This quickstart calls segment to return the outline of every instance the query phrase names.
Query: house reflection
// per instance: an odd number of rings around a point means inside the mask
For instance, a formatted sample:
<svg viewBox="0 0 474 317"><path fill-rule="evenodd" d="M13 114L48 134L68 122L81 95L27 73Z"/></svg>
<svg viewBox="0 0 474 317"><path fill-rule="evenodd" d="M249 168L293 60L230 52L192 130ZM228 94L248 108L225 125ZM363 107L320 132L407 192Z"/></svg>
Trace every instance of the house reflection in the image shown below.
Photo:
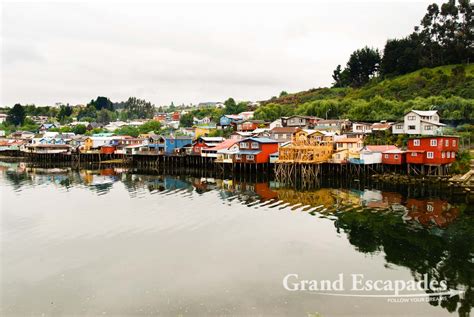
<svg viewBox="0 0 474 317"><path fill-rule="evenodd" d="M409 198L406 203L407 210L404 220L415 220L425 227L436 226L443 228L446 227L458 217L460 213L458 208L453 206L446 201L438 199L417 199Z"/></svg>

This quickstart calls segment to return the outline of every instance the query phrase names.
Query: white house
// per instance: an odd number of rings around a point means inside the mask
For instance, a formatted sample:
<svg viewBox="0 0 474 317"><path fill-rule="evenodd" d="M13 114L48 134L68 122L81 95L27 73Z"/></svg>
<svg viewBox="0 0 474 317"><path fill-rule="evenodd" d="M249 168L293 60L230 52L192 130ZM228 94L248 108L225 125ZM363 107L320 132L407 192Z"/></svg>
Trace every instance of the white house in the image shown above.
<svg viewBox="0 0 474 317"><path fill-rule="evenodd" d="M354 122L352 125L352 132L355 133L363 133L363 134L372 132L372 124L363 122Z"/></svg>
<svg viewBox="0 0 474 317"><path fill-rule="evenodd" d="M8 115L6 114L0 113L0 124L6 121Z"/></svg>
<svg viewBox="0 0 474 317"><path fill-rule="evenodd" d="M395 134L423 135L434 135L441 134L443 129L445 125L439 122L440 118L436 110L424 111L417 110L413 110L404 115L404 122L395 123L392 127L392 133Z"/></svg>
<svg viewBox="0 0 474 317"><path fill-rule="evenodd" d="M281 118L279 118L274 121L270 123L269 128L271 131L274 128L279 127L283 127Z"/></svg>
<svg viewBox="0 0 474 317"><path fill-rule="evenodd" d="M253 119L254 115L254 112L252 111L244 111L246 112L242 112L238 114L244 121L247 120Z"/></svg>

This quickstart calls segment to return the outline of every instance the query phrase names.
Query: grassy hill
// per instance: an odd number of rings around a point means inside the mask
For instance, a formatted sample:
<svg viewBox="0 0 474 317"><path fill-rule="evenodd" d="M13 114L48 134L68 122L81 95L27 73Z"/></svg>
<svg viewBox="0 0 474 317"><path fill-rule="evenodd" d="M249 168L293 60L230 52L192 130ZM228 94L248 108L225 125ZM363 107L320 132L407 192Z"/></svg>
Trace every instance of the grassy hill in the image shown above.
<svg viewBox="0 0 474 317"><path fill-rule="evenodd" d="M279 117L295 114L310 115L332 118L348 118L352 120L366 120L370 121L387 120L400 120L405 112L411 109L427 110L432 109L437 109L443 119L470 122L474 122L474 65L449 65L429 69L427 68L397 77L383 79L375 78L368 84L360 88L320 88L294 93L264 101L260 107L256 109L256 119L273 120Z"/></svg>
<svg viewBox="0 0 474 317"><path fill-rule="evenodd" d="M468 65L450 65L433 68L426 68L407 74L393 78L381 80L376 78L370 83L360 88L317 88L295 93L265 101L263 103L289 104L296 105L316 100L333 99L362 99L369 100L377 96L392 100L405 101L419 97L427 98L433 96L441 96L445 97L458 96L467 99L474 99L474 64Z"/></svg>

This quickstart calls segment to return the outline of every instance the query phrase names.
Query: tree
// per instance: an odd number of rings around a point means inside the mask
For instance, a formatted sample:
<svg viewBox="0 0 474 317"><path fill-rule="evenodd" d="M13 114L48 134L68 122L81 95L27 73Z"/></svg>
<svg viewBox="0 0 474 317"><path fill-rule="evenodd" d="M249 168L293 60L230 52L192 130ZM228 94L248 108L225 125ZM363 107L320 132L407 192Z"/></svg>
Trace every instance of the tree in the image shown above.
<svg viewBox="0 0 474 317"><path fill-rule="evenodd" d="M105 124L107 124L115 118L116 116L114 112L107 110L104 108L102 108L97 114L97 122Z"/></svg>
<svg viewBox="0 0 474 317"><path fill-rule="evenodd" d="M180 120L180 125L186 127L191 127L193 124L193 115L192 113L189 113L181 115Z"/></svg>
<svg viewBox="0 0 474 317"><path fill-rule="evenodd" d="M129 99L124 103L123 108L121 115L121 118L132 119L139 119L152 118L155 112L155 108L153 104L145 100L134 97L129 97Z"/></svg>
<svg viewBox="0 0 474 317"><path fill-rule="evenodd" d="M26 116L24 107L20 104L15 104L13 108L8 112L7 121L12 124L16 126L19 126L23 124Z"/></svg>
<svg viewBox="0 0 474 317"><path fill-rule="evenodd" d="M137 137L140 133L138 129L138 128L131 126L124 126L114 131L115 134L120 135L126 135L134 137Z"/></svg>
<svg viewBox="0 0 474 317"><path fill-rule="evenodd" d="M383 57L381 63L381 72L383 76L392 75L390 76L400 75L415 71L420 68L421 50L421 44L416 36L410 36L403 39L393 39L386 42L383 53Z"/></svg>
<svg viewBox="0 0 474 317"><path fill-rule="evenodd" d="M233 98L229 98L224 102L225 108L225 113L228 114L237 114L239 113L247 110L247 103L243 102L236 104L235 100Z"/></svg>
<svg viewBox="0 0 474 317"><path fill-rule="evenodd" d="M73 128L73 132L76 134L85 134L87 130L85 125L79 124L77 125Z"/></svg>
<svg viewBox="0 0 474 317"><path fill-rule="evenodd" d="M378 74L379 69L381 60L380 54L378 50L375 50L366 46L367 47L357 50L351 54L346 68L348 73L349 81L352 86L359 87L369 82L370 79Z"/></svg>
<svg viewBox="0 0 474 317"><path fill-rule="evenodd" d="M95 107L96 106L90 105L84 109L80 110L77 116L78 120L89 121L89 122L97 119L97 111Z"/></svg>
<svg viewBox="0 0 474 317"><path fill-rule="evenodd" d="M73 111L72 107L69 104L65 106L61 104L59 112L57 116L58 120L62 121L66 118L71 116Z"/></svg>
<svg viewBox="0 0 474 317"><path fill-rule="evenodd" d="M288 95L289 94L285 91L281 91L279 96L280 98Z"/></svg>
<svg viewBox="0 0 474 317"><path fill-rule="evenodd" d="M348 75L348 73L347 69L342 70L341 67L341 65L338 65L334 71L332 77L334 81L332 86L336 88L345 87L349 85Z"/></svg>
<svg viewBox="0 0 474 317"><path fill-rule="evenodd" d="M113 103L106 97L100 96L95 100L91 100L91 102L87 105L92 105L98 110L104 109L113 111Z"/></svg>
<svg viewBox="0 0 474 317"><path fill-rule="evenodd" d="M160 132L162 126L160 122L153 120L151 120L147 122L140 126L139 127L139 132L142 133L148 133L150 132L159 133L159 130Z"/></svg>

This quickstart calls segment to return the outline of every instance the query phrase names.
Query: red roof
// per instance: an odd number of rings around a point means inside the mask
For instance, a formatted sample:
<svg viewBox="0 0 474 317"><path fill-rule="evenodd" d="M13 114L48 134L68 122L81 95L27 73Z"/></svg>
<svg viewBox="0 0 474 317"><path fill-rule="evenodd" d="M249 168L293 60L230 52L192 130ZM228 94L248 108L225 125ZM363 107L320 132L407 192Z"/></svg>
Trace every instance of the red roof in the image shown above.
<svg viewBox="0 0 474 317"><path fill-rule="evenodd" d="M397 147L393 145L367 145L365 148L370 151L373 152L383 152L391 150L398 150L398 147Z"/></svg>
<svg viewBox="0 0 474 317"><path fill-rule="evenodd" d="M227 149L233 145L238 142L238 140L228 139L227 139L213 147L212 146L212 150L218 150Z"/></svg>

